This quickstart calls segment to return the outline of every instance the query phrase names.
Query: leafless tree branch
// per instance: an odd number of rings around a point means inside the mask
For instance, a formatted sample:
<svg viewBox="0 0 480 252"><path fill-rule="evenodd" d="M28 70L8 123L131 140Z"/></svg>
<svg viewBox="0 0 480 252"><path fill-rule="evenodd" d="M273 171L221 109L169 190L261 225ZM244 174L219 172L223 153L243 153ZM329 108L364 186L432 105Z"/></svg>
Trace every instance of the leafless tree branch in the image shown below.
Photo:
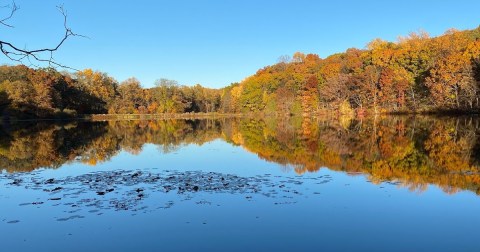
<svg viewBox="0 0 480 252"><path fill-rule="evenodd" d="M68 38L73 37L86 37L79 34L74 33L68 25L67 22L67 13L63 6L57 6L58 11L60 12L63 17L63 23L65 31L63 36L58 43L54 47L48 48L35 49L31 50L25 48L23 49L15 45L10 42L6 41L0 39L0 51L9 59L13 61L18 62L22 64L26 61L30 62L30 65L37 65L31 62L42 63L47 63L51 67L57 67L70 69L77 70L70 67L59 63L55 60L53 56L55 51L57 51L64 43ZM3 8L10 8L10 14L5 18L0 20L0 24L9 27L13 27L5 22L10 19L19 8L14 2L9 5L3 6ZM45 53L50 57L45 57Z"/></svg>
<svg viewBox="0 0 480 252"><path fill-rule="evenodd" d="M14 13L19 9L15 2L12 2L12 4L3 6L0 8L5 8L10 9L10 14L6 17L0 20L0 24L1 24L8 27L14 27L5 22L13 17Z"/></svg>

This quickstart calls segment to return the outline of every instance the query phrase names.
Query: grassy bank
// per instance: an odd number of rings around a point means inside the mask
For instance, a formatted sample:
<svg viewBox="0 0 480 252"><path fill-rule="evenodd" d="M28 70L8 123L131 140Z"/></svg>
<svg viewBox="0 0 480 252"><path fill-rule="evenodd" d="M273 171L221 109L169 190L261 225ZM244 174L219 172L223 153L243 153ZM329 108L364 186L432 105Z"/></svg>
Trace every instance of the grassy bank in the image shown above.
<svg viewBox="0 0 480 252"><path fill-rule="evenodd" d="M174 119L211 119L233 117L243 117L243 114L223 113L164 113L160 114L101 114L85 115L80 118L94 121L117 120L151 120Z"/></svg>
<svg viewBox="0 0 480 252"><path fill-rule="evenodd" d="M275 113L271 114L258 112L256 113L219 113L215 112L209 113L171 113L149 114L91 114L77 115L65 114L42 118L27 116L6 116L0 117L0 124L12 124L23 122L50 121L54 122L71 121L77 120L94 121L125 120L159 120L182 119L213 119L239 117L246 118L261 118L265 117L286 118L291 118L295 117L302 118L337 118L342 117L359 118L363 118L375 116L404 115L404 116L413 115L448 116L480 115L480 111L450 110L429 110L407 111L377 111L377 114L372 110L365 110L360 113L352 110L348 113L344 113L338 110L332 110L324 109L315 113L294 115L296 114L281 114Z"/></svg>

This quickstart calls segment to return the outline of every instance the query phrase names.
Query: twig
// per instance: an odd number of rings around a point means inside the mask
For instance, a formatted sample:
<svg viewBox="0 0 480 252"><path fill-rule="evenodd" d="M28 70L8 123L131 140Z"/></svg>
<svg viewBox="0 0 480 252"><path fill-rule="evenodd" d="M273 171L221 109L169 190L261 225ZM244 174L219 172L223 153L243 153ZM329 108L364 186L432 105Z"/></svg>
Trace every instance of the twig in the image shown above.
<svg viewBox="0 0 480 252"><path fill-rule="evenodd" d="M82 37L87 38L87 37L73 32L67 23L67 13L63 7L63 5L59 5L61 6L57 6L58 11L62 14L63 18L63 23L65 31L64 35L58 43L54 47L50 48L45 48L30 50L26 49L22 49L11 43L11 42L0 40L0 51L9 59L16 62L23 64L24 61L27 60L33 65L32 60L36 62L43 63L48 63L49 66L71 69L77 71L77 69L58 63L53 57L53 53L59 49L69 37ZM12 5L3 6L6 8L10 8L11 10L10 15L0 21L0 23L8 27L13 27L4 22L10 19L13 15L19 8L18 8L13 1ZM45 58L40 55L43 53L50 53L50 57Z"/></svg>

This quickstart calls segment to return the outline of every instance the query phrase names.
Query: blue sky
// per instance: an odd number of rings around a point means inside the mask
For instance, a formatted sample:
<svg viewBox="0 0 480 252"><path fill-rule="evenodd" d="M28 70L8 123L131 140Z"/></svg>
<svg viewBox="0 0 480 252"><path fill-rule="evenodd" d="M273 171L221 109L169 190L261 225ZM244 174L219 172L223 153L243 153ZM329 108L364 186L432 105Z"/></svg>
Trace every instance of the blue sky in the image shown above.
<svg viewBox="0 0 480 252"><path fill-rule="evenodd" d="M121 81L133 76L137 77L145 87L153 86L155 79L166 78L177 80L181 84L192 85L198 83L210 87L222 87L241 80L267 65L275 64L279 56L296 52L315 53L323 58L331 54L344 51L351 47L364 48L367 43L377 37L392 41L396 40L398 36L422 29L434 36L444 33L448 28L473 29L480 25L480 0L451 0L356 1L258 0L214 0L210 1L192 0L161 1L156 0L117 1L79 0L15 0L20 9L10 22L15 28L0 27L0 39L14 42L23 47L34 48L52 45L62 36L62 18L54 7L62 3L68 12L70 25L74 32L86 35L89 39L71 38L55 55L57 61L77 69L90 68L104 72ZM0 64L14 64L0 55ZM10 1L0 0L3 5Z"/></svg>

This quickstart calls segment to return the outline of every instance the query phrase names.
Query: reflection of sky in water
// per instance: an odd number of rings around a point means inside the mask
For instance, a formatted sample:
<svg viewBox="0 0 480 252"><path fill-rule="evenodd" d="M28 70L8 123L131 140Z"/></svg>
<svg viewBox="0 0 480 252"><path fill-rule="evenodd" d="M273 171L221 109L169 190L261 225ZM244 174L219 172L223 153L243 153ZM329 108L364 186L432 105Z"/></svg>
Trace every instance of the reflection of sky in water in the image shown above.
<svg viewBox="0 0 480 252"><path fill-rule="evenodd" d="M119 170L140 170L146 168L156 168L166 170L214 172L249 177L267 174L279 193L276 198L253 193L249 199L244 194L212 193L200 192L191 194L192 198L188 200L175 192L165 193L153 193L143 199L142 205L154 206L173 201L173 206L166 209L155 209L151 211L128 211L102 210L98 212L91 207L76 209L63 205L53 206L57 202L46 202L41 205L18 206L22 204L48 198L42 190L28 190L23 187L6 187L3 180L0 192L0 215L1 251L162 251L183 250L234 251L257 250L374 251L479 251L480 247L476 241L476 232L480 222L480 200L473 192L460 192L450 196L434 186L421 193L411 192L406 188L387 183L376 185L368 182L364 175L353 176L325 169L298 177L293 171L287 172L279 165L261 160L254 154L219 140L200 145L187 145L169 153L161 153L155 145L147 144L137 156L123 151L109 161L92 166L76 163L68 164L57 170L46 170L39 172L45 179L81 175L89 172ZM301 181L302 185L290 185L301 193L290 198L280 198L293 195L277 189L286 178ZM320 183L322 179L315 178L332 176L328 183ZM56 219L74 216L70 221L60 221ZM19 223L7 223L16 219Z"/></svg>

